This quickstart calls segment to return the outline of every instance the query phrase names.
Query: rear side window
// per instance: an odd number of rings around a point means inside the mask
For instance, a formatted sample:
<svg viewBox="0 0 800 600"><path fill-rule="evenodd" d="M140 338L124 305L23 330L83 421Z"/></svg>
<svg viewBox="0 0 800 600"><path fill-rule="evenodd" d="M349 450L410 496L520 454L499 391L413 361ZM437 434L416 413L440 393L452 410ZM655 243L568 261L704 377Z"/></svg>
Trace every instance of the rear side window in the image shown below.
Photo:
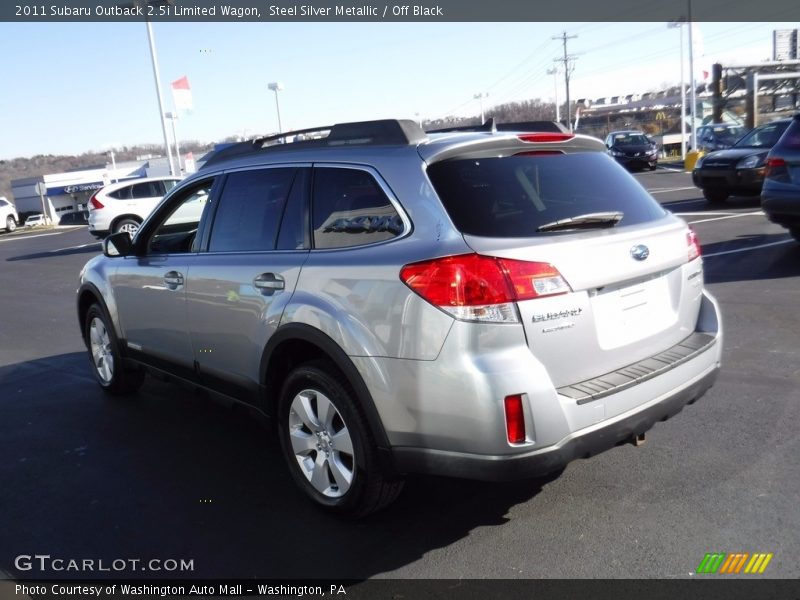
<svg viewBox="0 0 800 600"><path fill-rule="evenodd" d="M151 182L145 182L136 184L132 186L131 193L133 199L148 198L163 196L164 192L163 184L158 181L153 181Z"/></svg>
<svg viewBox="0 0 800 600"><path fill-rule="evenodd" d="M778 142L775 147L781 150L785 149L795 151L800 150L800 119L794 119Z"/></svg>
<svg viewBox="0 0 800 600"><path fill-rule="evenodd" d="M291 188L296 168L275 168L235 172L228 175L214 220L209 243L209 250L215 252L273 250L284 207Z"/></svg>
<svg viewBox="0 0 800 600"><path fill-rule="evenodd" d="M541 153L477 159L454 159L435 163L428 168L428 175L444 206L457 228L464 234L487 237L526 237L553 234L536 232L540 226L564 219L595 213L622 212L623 216L618 226L639 224L663 217L665 212L630 174L604 153L586 152L573 154Z"/></svg>
<svg viewBox="0 0 800 600"><path fill-rule="evenodd" d="M316 168L314 176L312 210L314 248L334 248L358 246L392 239L403 232L403 222L393 205L371 174L359 169L335 168Z"/></svg>

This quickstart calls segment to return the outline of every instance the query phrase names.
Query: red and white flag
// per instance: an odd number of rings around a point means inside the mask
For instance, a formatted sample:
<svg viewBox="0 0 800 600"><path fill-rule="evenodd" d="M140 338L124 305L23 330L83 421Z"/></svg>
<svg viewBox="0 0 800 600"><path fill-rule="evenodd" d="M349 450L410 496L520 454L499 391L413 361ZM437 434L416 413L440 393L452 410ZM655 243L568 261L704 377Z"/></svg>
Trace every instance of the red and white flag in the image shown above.
<svg viewBox="0 0 800 600"><path fill-rule="evenodd" d="M173 99L176 110L192 111L192 101L190 85L186 76L184 76L179 79L172 82L171 84Z"/></svg>

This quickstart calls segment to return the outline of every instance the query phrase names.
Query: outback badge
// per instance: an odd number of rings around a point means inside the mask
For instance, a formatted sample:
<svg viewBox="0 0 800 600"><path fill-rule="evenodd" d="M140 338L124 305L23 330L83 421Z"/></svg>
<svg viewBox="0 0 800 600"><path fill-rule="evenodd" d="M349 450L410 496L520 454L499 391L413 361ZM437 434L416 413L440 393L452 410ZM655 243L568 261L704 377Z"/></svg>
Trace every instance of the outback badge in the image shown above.
<svg viewBox="0 0 800 600"><path fill-rule="evenodd" d="M642 261L648 258L649 254L649 250L648 247L642 244L633 246L630 250L630 253L633 258L638 261Z"/></svg>

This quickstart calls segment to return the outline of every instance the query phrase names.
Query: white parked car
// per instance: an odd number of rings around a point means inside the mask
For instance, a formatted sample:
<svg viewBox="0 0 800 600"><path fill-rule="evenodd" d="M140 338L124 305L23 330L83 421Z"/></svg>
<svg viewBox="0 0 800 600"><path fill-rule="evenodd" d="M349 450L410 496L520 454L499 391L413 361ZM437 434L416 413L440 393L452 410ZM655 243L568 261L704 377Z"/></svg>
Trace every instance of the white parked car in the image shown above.
<svg viewBox="0 0 800 600"><path fill-rule="evenodd" d="M51 223L51 219L49 217L45 217L42 213L37 213L29 216L26 220L24 225L26 228L31 227L47 225Z"/></svg>
<svg viewBox="0 0 800 600"><path fill-rule="evenodd" d="M14 205L8 201L5 197L0 196L0 228L4 228L9 233L14 231L17 227L19 219L17 211Z"/></svg>
<svg viewBox="0 0 800 600"><path fill-rule="evenodd" d="M153 177L149 178L141 178L114 183L99 190L91 197L87 205L89 210L88 224L89 232L97 238L103 238L110 234L125 231L133 237L146 217L151 213L168 191L172 189L181 178L177 177Z"/></svg>

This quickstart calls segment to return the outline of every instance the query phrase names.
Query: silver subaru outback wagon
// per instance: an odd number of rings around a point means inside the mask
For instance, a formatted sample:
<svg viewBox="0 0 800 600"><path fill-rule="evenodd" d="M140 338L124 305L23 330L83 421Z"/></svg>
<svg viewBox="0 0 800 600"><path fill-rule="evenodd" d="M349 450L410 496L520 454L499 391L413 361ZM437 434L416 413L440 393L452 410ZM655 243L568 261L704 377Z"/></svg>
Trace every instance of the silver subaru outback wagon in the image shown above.
<svg viewBox="0 0 800 600"><path fill-rule="evenodd" d="M590 456L622 442L641 439L645 431L699 398L713 384L720 366L722 331L718 305L704 288L699 242L686 223L662 208L627 172L606 155L602 141L561 131L497 131L491 122L481 130L426 133L411 121L390 120L343 124L301 133L292 143L277 136L234 145L212 157L200 171L173 188L132 239L124 232L105 239L102 254L88 262L81 273L77 302L80 325L97 383L110 394L134 394L147 372L169 376L249 404L272 417L292 477L309 498L333 512L363 515L385 506L399 495L405 473L420 472L484 480L524 479L558 471L571 460Z"/></svg>

